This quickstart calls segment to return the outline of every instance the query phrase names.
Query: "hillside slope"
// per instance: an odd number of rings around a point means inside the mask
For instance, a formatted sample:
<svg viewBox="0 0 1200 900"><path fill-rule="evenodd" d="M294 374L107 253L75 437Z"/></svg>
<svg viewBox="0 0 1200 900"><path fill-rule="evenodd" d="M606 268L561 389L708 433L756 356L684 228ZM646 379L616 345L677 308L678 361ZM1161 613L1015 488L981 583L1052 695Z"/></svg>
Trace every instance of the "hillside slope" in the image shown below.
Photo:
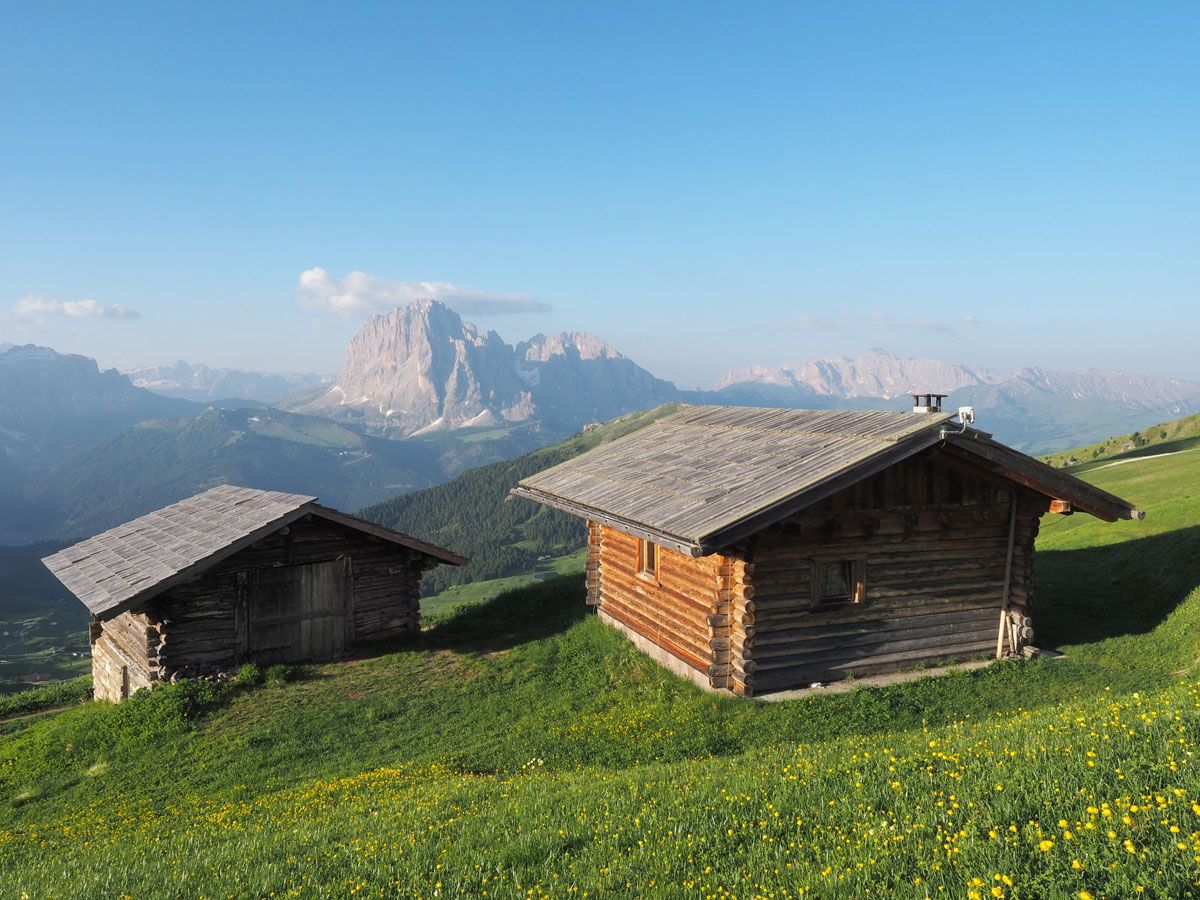
<svg viewBox="0 0 1200 900"><path fill-rule="evenodd" d="M194 403L159 396L137 387L114 369L101 371L95 360L78 355L60 354L46 347L2 345L0 349L0 543L18 543L46 533L53 523L48 512L23 496L30 478L98 441L105 440L134 424L149 419L190 414L200 408Z"/></svg>
<svg viewBox="0 0 1200 900"><path fill-rule="evenodd" d="M115 707L97 704L0 723L0 882L31 896L106 897L117 883L127 895L150 899L180 896L482 896L779 897L984 897L1184 896L1195 883L1200 801L1200 596L1195 568L1162 572L1164 540L1176 555L1200 547L1197 527L1169 528L1172 515L1196 522L1200 499L1171 487L1198 474L1192 453L1098 471L1093 477L1148 510L1146 522L1109 525L1076 515L1047 524L1038 561L1042 611L1070 607L1057 626L1066 660L1000 664L975 672L771 704L714 697L665 672L586 612L579 578L543 584L458 613L380 657L327 665L254 687L261 674L247 669L237 687L183 681Z"/></svg>
<svg viewBox="0 0 1200 900"><path fill-rule="evenodd" d="M1090 445L1043 456L1043 460L1053 466L1066 469L1076 474L1117 461L1193 449L1200 444L1200 413L1143 428L1129 434L1112 437Z"/></svg>

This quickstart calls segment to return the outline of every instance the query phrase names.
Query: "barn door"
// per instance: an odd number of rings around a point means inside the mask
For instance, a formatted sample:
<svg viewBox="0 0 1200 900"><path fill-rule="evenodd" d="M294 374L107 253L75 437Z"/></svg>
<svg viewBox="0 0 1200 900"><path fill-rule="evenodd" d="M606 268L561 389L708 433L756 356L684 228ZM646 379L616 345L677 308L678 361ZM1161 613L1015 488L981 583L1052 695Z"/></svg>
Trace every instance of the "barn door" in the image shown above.
<svg viewBox="0 0 1200 900"><path fill-rule="evenodd" d="M249 648L251 658L261 663L271 663L330 658L345 647L346 621L350 589L347 561L335 560L329 562L264 569L256 573L249 599Z"/></svg>

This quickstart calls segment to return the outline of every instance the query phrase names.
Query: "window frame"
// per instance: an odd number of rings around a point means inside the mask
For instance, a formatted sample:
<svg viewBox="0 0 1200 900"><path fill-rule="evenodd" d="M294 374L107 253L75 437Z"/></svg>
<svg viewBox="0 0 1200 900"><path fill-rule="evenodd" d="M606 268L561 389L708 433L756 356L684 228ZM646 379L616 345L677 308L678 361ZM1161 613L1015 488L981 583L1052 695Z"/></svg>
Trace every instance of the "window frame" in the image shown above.
<svg viewBox="0 0 1200 900"><path fill-rule="evenodd" d="M639 577L659 583L660 566L661 562L661 552L662 548L653 542L643 538L638 538L637 559L637 573Z"/></svg>
<svg viewBox="0 0 1200 900"><path fill-rule="evenodd" d="M859 607L866 605L866 557L819 557L812 560L810 592L811 607L815 610L832 610ZM823 576L825 567L834 565L845 567L843 576L847 585L847 591L844 597L823 595L822 590Z"/></svg>

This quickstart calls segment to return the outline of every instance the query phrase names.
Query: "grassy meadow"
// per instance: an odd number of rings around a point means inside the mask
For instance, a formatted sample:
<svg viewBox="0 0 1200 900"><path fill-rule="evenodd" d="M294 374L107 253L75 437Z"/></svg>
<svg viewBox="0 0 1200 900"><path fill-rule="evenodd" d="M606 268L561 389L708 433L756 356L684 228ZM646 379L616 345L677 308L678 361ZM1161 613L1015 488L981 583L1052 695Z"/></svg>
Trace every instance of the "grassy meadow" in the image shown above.
<svg viewBox="0 0 1200 900"><path fill-rule="evenodd" d="M1083 515L1045 518L1037 563L1039 644L1066 650L1066 659L1000 663L975 671L770 704L714 697L663 671L586 613L580 576L565 576L436 613L432 628L376 657L294 670L246 668L234 685L182 682L115 706L73 701L62 688L43 713L29 702L0 721L0 896L103 898L414 897L989 898L1200 897L1200 527L1200 454L1180 453L1092 471L1085 477L1146 509L1145 522L1108 525Z"/></svg>

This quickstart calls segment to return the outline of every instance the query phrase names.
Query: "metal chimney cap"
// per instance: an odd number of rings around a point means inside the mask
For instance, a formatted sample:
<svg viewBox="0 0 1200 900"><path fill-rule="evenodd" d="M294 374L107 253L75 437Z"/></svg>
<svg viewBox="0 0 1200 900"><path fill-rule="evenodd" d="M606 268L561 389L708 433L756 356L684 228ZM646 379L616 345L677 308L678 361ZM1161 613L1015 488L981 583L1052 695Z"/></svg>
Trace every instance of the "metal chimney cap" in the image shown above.
<svg viewBox="0 0 1200 900"><path fill-rule="evenodd" d="M927 393L914 393L910 395L913 400L913 413L941 413L941 401L949 394Z"/></svg>

